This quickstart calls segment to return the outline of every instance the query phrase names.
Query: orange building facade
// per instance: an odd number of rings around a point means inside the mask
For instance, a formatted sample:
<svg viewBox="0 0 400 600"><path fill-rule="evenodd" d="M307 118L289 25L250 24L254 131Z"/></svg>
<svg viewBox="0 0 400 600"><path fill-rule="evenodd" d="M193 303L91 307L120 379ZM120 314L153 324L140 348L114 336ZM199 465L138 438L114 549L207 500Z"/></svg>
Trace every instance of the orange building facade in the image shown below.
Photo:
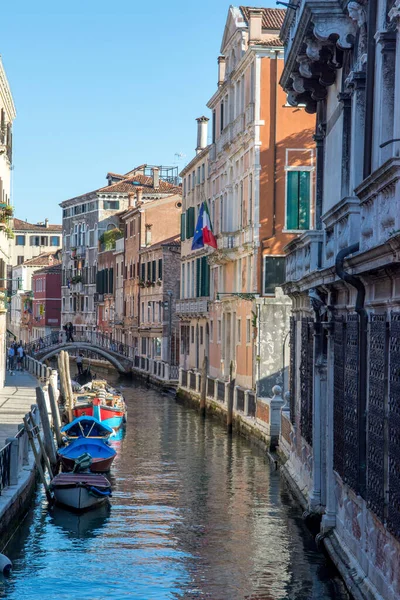
<svg viewBox="0 0 400 600"><path fill-rule="evenodd" d="M284 281L284 246L304 230L314 227L313 193L315 152L313 138L315 118L302 109L289 106L279 83L283 67L283 48L279 39L279 32L285 14L283 10L240 7L230 7L219 57L218 89L207 105L212 110L212 142L209 148L209 172L208 181L210 213L219 248L209 255L210 281L209 376L221 379L236 378L236 384L248 389L257 388L258 395L271 395L272 385L285 383L287 365L283 359L286 335L289 327L290 300L281 293L280 286Z"/></svg>

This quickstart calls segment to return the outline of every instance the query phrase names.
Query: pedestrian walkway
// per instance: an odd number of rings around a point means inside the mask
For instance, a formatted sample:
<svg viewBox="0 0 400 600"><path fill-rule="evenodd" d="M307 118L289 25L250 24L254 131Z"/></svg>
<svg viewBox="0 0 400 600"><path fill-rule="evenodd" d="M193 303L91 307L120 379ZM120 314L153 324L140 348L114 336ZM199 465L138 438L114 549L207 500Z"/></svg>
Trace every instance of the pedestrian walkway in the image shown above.
<svg viewBox="0 0 400 600"><path fill-rule="evenodd" d="M0 390L0 450L4 446L7 438L14 437L18 430L18 425L22 424L23 418L30 409L31 405L36 403L36 394L35 389L38 384L38 380L28 373L24 372L13 371L12 374L7 371L6 380L6 384L4 388Z"/></svg>

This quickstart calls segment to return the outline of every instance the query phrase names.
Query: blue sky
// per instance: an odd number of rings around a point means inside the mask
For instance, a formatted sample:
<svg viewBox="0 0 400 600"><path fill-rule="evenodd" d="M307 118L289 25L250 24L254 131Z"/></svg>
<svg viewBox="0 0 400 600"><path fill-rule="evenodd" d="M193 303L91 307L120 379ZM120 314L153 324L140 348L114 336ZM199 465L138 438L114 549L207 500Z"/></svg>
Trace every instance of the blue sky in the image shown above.
<svg viewBox="0 0 400 600"><path fill-rule="evenodd" d="M35 222L48 217L51 222L61 222L59 202L106 184L105 176L108 171L125 172L142 163L184 166L193 156L196 143L196 117L207 114L206 103L216 89L218 55L229 4L222 0L203 0L197 3L186 0L154 1L104 0L16 0L3 9L0 51L11 87L17 111L14 132L13 198L17 217ZM251 6L275 6L275 2L251 0Z"/></svg>

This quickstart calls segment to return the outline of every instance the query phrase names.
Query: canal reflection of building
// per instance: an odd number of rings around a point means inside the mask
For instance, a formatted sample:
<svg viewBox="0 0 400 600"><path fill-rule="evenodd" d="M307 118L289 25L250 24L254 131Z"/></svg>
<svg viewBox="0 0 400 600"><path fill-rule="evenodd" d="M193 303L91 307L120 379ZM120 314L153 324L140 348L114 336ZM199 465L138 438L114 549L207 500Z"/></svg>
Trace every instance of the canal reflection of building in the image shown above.
<svg viewBox="0 0 400 600"><path fill-rule="evenodd" d="M97 508L83 513L76 513L58 506L54 507L51 512L51 523L59 530L70 539L90 539L95 537L100 534L109 521L111 508L110 504L107 502Z"/></svg>

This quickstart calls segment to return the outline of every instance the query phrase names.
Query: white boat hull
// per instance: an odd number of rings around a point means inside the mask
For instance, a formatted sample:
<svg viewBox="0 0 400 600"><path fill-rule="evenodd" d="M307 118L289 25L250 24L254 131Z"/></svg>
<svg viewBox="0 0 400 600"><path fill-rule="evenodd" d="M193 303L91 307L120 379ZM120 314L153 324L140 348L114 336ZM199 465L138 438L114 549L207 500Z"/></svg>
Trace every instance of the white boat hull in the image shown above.
<svg viewBox="0 0 400 600"><path fill-rule="evenodd" d="M100 504L104 502L109 498L105 497L97 497L89 493L89 491L84 487L78 487L74 488L60 489L54 488L54 496L57 503L78 510L84 510Z"/></svg>

